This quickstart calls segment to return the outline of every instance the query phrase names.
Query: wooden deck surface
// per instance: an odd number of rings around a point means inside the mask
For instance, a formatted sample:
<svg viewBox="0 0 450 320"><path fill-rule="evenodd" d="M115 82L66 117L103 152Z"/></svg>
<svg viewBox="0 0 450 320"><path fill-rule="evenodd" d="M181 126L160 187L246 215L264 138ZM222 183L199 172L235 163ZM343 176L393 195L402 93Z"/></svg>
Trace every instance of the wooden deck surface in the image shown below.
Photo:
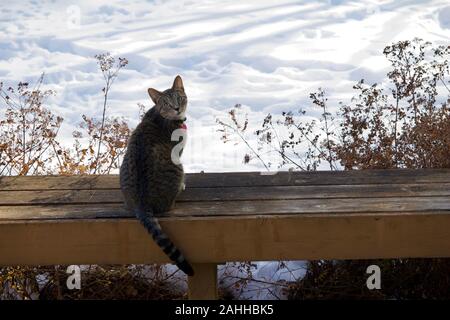
<svg viewBox="0 0 450 320"><path fill-rule="evenodd" d="M333 172L282 172L272 175L262 175L258 173L210 173L188 174L186 181L187 188L172 211L161 215L162 226L193 263L217 263L226 261L293 259L325 259L450 256L450 169L432 170L380 170ZM0 265L39 264L137 263L164 262L168 261L133 216L124 209L117 175L104 176L58 176L0 177Z"/></svg>

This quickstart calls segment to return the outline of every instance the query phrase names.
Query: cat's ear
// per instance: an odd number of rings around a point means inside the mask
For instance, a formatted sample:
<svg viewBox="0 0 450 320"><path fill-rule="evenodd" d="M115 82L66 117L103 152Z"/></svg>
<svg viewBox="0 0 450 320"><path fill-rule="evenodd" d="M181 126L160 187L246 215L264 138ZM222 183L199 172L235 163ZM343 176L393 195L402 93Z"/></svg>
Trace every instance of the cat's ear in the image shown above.
<svg viewBox="0 0 450 320"><path fill-rule="evenodd" d="M156 105L159 99L162 95L162 93L155 89L151 88L150 89L149 87L148 92L152 100Z"/></svg>
<svg viewBox="0 0 450 320"><path fill-rule="evenodd" d="M173 83L172 89L179 89L184 91L184 88L182 78L178 75L177 75Z"/></svg>

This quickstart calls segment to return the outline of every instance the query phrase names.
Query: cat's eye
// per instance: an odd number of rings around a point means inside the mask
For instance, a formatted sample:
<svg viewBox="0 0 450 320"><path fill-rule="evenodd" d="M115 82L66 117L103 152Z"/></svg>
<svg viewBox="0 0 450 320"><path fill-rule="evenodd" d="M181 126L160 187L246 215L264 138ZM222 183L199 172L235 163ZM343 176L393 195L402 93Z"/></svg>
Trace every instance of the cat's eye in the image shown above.
<svg viewBox="0 0 450 320"><path fill-rule="evenodd" d="M180 107L183 103L184 103L186 102L186 98L181 96L180 95L177 99L177 102Z"/></svg>

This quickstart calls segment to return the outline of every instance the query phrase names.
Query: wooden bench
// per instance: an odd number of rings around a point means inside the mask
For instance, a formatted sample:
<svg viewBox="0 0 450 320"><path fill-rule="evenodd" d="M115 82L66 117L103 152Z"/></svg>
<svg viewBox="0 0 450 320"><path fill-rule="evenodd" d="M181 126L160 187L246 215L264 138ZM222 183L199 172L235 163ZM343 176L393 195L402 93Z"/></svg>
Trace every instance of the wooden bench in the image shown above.
<svg viewBox="0 0 450 320"><path fill-rule="evenodd" d="M332 172L282 172L272 175L263 175L259 173L204 173L187 175L187 188L178 201L174 210L160 218L161 225L194 265L196 276L189 280L189 298L216 298L217 264L227 261L247 261L325 259L353 259L409 257L450 257L450 169L431 170L387 170ZM123 208L121 193L118 186L118 176L56 176L0 177L0 265L107 264L119 264L164 263L169 261L133 216Z"/></svg>

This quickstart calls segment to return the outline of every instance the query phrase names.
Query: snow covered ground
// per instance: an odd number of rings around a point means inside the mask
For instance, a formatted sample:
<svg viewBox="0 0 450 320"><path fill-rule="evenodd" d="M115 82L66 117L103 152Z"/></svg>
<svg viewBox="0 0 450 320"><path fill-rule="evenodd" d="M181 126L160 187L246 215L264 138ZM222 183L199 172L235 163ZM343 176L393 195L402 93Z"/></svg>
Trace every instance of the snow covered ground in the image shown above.
<svg viewBox="0 0 450 320"><path fill-rule="evenodd" d="M242 165L243 146L225 145L220 141L214 117L238 103L248 106L256 125L266 112L276 113L308 105L308 93L320 86L327 89L332 101L351 97L351 84L363 77L369 82L381 79L385 73L387 65L381 52L384 46L394 41L419 37L440 44L448 43L450 36L450 3L445 0L426 1L418 0L349 1L341 0L313 1L270 0L240 1L187 1L171 0L167 1L111 0L51 1L47 0L13 1L0 0L0 80L12 85L21 80L34 81L44 70L47 87L57 90L57 96L50 101L51 110L65 118L62 134L68 140L82 113L100 118L102 78L93 55L108 51L117 56L127 57L130 63L113 87L108 111L110 115L126 116L134 125L138 118L137 101L152 106L145 90L149 87L164 89L170 86L176 73L183 76L189 100L188 112L189 142L183 157L187 172L214 171L259 170L258 164L247 166Z"/></svg>
<svg viewBox="0 0 450 320"><path fill-rule="evenodd" d="M179 1L104 0L56 1L43 0L15 1L0 0L0 80L10 85L23 81L34 82L42 72L46 72L46 87L57 90L57 95L49 101L51 110L65 118L62 134L69 144L72 132L83 114L100 117L103 80L93 55L109 51L115 56L126 57L130 63L113 86L108 111L109 116L126 116L133 126L138 122L138 102L151 106L146 88L166 89L171 85L175 75L180 74L183 78L189 100L188 113L189 142L183 155L186 171L195 172L261 170L258 164L244 166L241 161L245 146L221 143L214 116L224 116L224 112L239 102L250 112L251 123L258 124L267 112L277 113L308 106L308 93L320 87L326 88L332 101L346 99L352 96L351 86L363 76L369 83L379 81L386 73L387 64L382 54L383 48L391 42L419 37L438 44L448 44L450 39L450 3L446 0L371 0L357 1L335 0L319 1L265 0L243 1L225 0ZM292 279L293 275L277 268L277 263L260 264L255 276L260 279ZM298 263L292 262L298 278Z"/></svg>

